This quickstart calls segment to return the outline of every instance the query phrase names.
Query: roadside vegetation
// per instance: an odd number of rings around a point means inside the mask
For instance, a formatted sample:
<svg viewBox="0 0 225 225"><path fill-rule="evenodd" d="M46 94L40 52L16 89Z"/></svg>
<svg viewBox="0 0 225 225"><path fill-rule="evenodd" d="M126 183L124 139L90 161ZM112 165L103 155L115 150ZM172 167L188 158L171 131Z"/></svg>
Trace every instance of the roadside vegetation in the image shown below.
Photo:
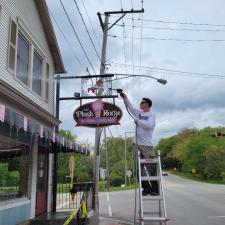
<svg viewBox="0 0 225 225"><path fill-rule="evenodd" d="M161 152L162 163L163 169L175 171L175 173L190 178L203 181L217 183L225 183L225 136L222 134L225 133L225 128L221 127L215 128L208 127L200 130L194 129L185 129L178 133L178 134L165 139L162 139L156 147L157 150L158 148Z"/></svg>
<svg viewBox="0 0 225 225"><path fill-rule="evenodd" d="M74 156L74 182L88 182L92 180L93 160L92 156L87 156L79 154L73 153L59 153L58 156L58 163L57 167L58 183L64 184L66 183L70 183L70 158ZM71 133L70 131L66 130L60 130L59 133L62 136L72 141L76 141L76 136Z"/></svg>

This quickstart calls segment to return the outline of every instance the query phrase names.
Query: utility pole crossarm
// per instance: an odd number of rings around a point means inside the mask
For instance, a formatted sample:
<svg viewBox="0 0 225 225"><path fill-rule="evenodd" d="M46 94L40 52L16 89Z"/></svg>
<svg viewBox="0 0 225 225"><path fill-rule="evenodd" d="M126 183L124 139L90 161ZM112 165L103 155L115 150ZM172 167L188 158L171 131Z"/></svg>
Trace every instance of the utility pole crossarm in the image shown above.
<svg viewBox="0 0 225 225"><path fill-rule="evenodd" d="M132 10L127 10L113 11L109 11L104 13L105 15L116 14L120 14L135 13L144 13L144 9L143 8L140 10L136 10L130 9Z"/></svg>

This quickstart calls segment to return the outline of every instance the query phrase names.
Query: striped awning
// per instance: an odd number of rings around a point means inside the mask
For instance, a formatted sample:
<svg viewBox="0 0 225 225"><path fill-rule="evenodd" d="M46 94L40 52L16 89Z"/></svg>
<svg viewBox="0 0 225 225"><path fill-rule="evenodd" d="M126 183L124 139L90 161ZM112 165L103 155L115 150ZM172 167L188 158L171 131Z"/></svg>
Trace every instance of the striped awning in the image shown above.
<svg viewBox="0 0 225 225"><path fill-rule="evenodd" d="M34 121L31 119L12 110L6 106L0 104L0 135L16 140L22 144L30 145L31 139L34 134L38 135L38 144L48 149L50 153L59 152L74 152L89 155L90 151L86 148L71 141L55 133L55 128L52 129Z"/></svg>

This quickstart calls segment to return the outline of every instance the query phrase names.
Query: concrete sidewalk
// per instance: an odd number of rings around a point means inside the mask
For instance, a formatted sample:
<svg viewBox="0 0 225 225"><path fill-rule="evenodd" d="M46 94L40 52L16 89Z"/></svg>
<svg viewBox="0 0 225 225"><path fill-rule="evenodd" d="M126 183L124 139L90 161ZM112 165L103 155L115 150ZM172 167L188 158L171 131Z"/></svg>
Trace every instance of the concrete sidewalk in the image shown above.
<svg viewBox="0 0 225 225"><path fill-rule="evenodd" d="M100 225L131 225L131 223L129 223L119 220L111 218L104 218L100 217Z"/></svg>

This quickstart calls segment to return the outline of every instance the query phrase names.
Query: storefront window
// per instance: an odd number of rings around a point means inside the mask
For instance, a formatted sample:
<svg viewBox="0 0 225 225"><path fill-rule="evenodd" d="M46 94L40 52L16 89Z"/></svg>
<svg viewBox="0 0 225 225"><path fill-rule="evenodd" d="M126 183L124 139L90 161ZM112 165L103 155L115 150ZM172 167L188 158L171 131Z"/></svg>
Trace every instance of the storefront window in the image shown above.
<svg viewBox="0 0 225 225"><path fill-rule="evenodd" d="M0 143L0 202L2 201L23 197L28 197L29 163L29 147L25 146L19 146L10 144L4 144Z"/></svg>

